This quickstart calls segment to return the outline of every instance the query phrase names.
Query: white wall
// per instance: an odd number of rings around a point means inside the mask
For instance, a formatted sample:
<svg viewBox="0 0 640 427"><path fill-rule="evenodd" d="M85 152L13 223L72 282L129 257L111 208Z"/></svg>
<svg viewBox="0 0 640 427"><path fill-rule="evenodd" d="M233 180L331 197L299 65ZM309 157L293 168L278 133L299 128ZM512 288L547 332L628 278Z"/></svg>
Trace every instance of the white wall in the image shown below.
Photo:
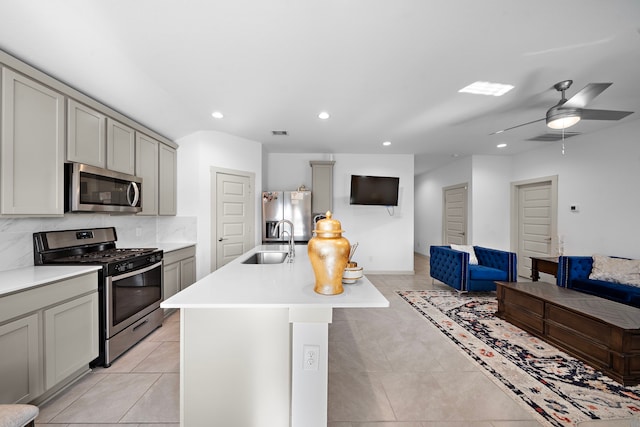
<svg viewBox="0 0 640 427"><path fill-rule="evenodd" d="M429 255L429 246L442 244L442 230L443 188L460 184L469 184L469 201L473 200L471 196L472 189L472 157L464 157L446 166L415 177L415 226L416 232L414 240L415 244L414 250L424 255ZM469 244L473 243L471 222L467 231ZM471 203L468 203L468 218L471 218Z"/></svg>
<svg viewBox="0 0 640 427"><path fill-rule="evenodd" d="M471 209L470 214L471 230L470 237L474 245L502 249L509 249L510 189L511 161L510 157L494 156L472 156L472 177L470 197Z"/></svg>
<svg viewBox="0 0 640 427"><path fill-rule="evenodd" d="M640 145L637 140L640 133L640 119L596 133L571 138L565 141L566 150L563 156L560 143L551 143L540 149L513 157L513 181L517 181L558 174L558 235L564 239L564 254L589 255L597 253L635 258L640 258L640 228L637 221L640 216ZM573 214L568 208L573 204L579 205L579 212Z"/></svg>
<svg viewBox="0 0 640 427"><path fill-rule="evenodd" d="M334 166L334 218L340 221L345 232L344 236L353 244L358 241L359 245L353 259L365 268L365 273L406 273L413 272L414 200L414 155L333 154ZM310 160L328 160L332 157L327 154L281 154L273 153L268 155L266 180L269 184L268 190L287 189L294 189L303 184L311 188L311 173ZM385 207L375 206L353 206L349 204L350 178L352 174L361 175L395 176L400 177L399 190L399 203L391 217Z"/></svg>
<svg viewBox="0 0 640 427"><path fill-rule="evenodd" d="M255 177L255 191L256 243L259 243L260 224L261 220L260 201L262 182L262 147L260 143L220 132L210 131L200 131L177 140L179 146L178 165L178 216L197 216L198 229L197 238L197 278L200 279L209 273L211 268L211 167L216 167L254 173Z"/></svg>
<svg viewBox="0 0 640 427"><path fill-rule="evenodd" d="M442 187L465 182L470 183L469 209L471 230L469 243L505 249L509 249L510 197L510 183L514 182L558 175L558 235L564 240L564 254L589 255L595 253L640 258L640 228L637 224L640 210L640 144L636 141L640 131L640 121L636 120L597 132L567 139L565 143L565 155L562 155L561 142L541 143L541 148L510 157L478 156L462 159L444 167L416 177L416 251L427 255L430 244L441 244L442 224ZM569 212L570 205L578 205L580 210L576 213Z"/></svg>

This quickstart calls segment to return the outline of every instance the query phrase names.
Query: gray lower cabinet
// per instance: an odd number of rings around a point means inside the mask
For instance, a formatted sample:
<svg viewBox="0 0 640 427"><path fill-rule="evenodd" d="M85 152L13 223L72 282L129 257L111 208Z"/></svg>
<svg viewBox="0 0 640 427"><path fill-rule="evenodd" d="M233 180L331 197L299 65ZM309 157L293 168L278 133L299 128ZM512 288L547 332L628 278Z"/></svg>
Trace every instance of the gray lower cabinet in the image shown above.
<svg viewBox="0 0 640 427"><path fill-rule="evenodd" d="M44 311L44 331L45 343L44 347L45 365L45 389L50 389L97 357L99 344L98 335L98 321L99 317L98 310L98 293L94 292L48 309Z"/></svg>
<svg viewBox="0 0 640 427"><path fill-rule="evenodd" d="M42 370L40 354L41 347L40 340L40 321L38 313L34 313L6 323L0 326L0 376L2 380L0 384L0 403L4 404L11 403L24 403L32 401L42 392Z"/></svg>
<svg viewBox="0 0 640 427"><path fill-rule="evenodd" d="M90 362L98 356L98 282L97 271L81 276L46 284L20 292L0 297L0 379L0 404L37 402L54 393L88 371Z"/></svg>
<svg viewBox="0 0 640 427"><path fill-rule="evenodd" d="M165 260L163 282L163 298L167 299L179 292L180 288L180 262L174 262L170 264L166 264ZM164 309L165 315L173 311L172 309Z"/></svg>
<svg viewBox="0 0 640 427"><path fill-rule="evenodd" d="M196 272L195 245L189 247L164 253L163 299L167 299L182 290L185 289L196 281ZM174 311L174 309L164 309L165 315Z"/></svg>

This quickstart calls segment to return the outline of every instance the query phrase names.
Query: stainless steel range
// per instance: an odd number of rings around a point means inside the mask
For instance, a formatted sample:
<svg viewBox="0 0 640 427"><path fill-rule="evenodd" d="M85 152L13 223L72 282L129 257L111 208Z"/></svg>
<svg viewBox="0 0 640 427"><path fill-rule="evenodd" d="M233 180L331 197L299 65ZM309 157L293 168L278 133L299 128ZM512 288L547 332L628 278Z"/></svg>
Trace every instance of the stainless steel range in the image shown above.
<svg viewBox="0 0 640 427"><path fill-rule="evenodd" d="M160 308L163 285L163 251L156 248L116 248L117 235L114 227L102 228L40 232L33 235L35 265L76 264L88 264L101 265L98 285L100 305L100 346L99 357L92 362L92 366L101 365L107 368L118 357L155 329L162 325L163 312Z"/></svg>

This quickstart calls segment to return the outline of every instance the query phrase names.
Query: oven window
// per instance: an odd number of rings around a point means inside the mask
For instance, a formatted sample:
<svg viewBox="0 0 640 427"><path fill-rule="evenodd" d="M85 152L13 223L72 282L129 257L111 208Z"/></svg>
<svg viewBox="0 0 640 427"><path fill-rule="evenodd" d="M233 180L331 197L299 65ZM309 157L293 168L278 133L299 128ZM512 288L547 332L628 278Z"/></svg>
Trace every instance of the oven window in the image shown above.
<svg viewBox="0 0 640 427"><path fill-rule="evenodd" d="M112 288L112 312L113 316L112 323L114 326L145 308L161 299L161 291L162 281L161 277L162 267L161 265L149 271L119 280L117 276L113 277Z"/></svg>

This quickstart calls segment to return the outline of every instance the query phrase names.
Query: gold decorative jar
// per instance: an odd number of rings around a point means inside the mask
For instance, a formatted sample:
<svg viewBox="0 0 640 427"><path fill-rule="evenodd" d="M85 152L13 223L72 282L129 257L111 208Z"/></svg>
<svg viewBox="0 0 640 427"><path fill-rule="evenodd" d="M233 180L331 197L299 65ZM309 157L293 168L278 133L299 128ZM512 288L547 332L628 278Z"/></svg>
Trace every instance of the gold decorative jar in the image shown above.
<svg viewBox="0 0 640 427"><path fill-rule="evenodd" d="M349 258L349 254L351 246L348 240L342 236L343 231L340 222L332 218L332 213L328 211L325 218L317 222L314 232L314 237L308 242L308 253L315 277L315 292L325 295L336 295L342 293L344 289L342 285L342 277Z"/></svg>

